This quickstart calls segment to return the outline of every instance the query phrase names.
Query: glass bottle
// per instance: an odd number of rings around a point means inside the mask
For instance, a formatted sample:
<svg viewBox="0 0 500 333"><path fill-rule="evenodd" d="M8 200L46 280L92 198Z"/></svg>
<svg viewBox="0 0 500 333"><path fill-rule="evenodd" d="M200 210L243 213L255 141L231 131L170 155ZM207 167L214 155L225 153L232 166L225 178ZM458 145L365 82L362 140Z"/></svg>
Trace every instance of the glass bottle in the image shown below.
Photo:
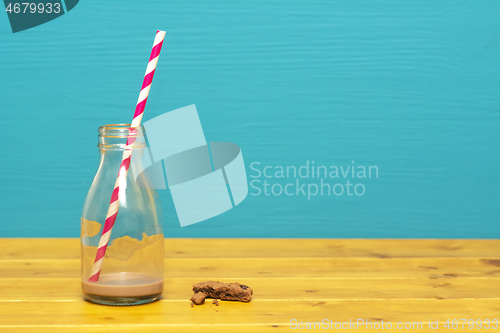
<svg viewBox="0 0 500 333"><path fill-rule="evenodd" d="M99 127L99 141L100 161L98 169L84 202L81 220L81 268L82 290L86 299L95 303L111 305L133 305L151 302L159 298L163 292L164 238L161 227L161 207L157 192L148 187L140 163L143 154L148 154L143 126L137 130L135 143L131 147L133 151L126 182L120 183L119 197L119 209L111 234L103 261L101 272L97 282L90 282L89 279L103 227L109 207L111 195L115 184L130 128L128 124L114 124Z"/></svg>

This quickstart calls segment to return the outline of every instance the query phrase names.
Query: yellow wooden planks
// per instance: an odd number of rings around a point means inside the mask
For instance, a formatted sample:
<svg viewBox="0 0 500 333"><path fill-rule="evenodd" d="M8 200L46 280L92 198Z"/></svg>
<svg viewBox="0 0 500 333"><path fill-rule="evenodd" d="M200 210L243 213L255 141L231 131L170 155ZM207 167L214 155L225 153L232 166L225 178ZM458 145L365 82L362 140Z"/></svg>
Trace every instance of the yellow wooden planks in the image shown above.
<svg viewBox="0 0 500 333"><path fill-rule="evenodd" d="M500 260L489 258L392 258L355 258L241 258L237 259L227 258L203 258L165 259L165 278L231 279L254 278L260 277L267 278L358 278L372 279L391 278L428 278L432 279L445 278L485 278L500 277ZM68 278L80 276L80 260L76 259L25 259L23 260L0 260L0 278L28 277L33 278Z"/></svg>
<svg viewBox="0 0 500 333"><path fill-rule="evenodd" d="M443 321L455 318L489 319L499 317L499 303L497 299L412 300L370 300L294 301L266 301L257 299L248 303L222 302L218 307L207 304L191 308L188 301L172 302L155 302L146 306L122 307L98 306L87 302L43 303L0 303L0 326L21 324L28 325L140 325L144 326L151 325L193 325L202 324L221 325L228 324L237 325L266 324L289 325L291 319L304 322L311 321L320 321L326 318L335 322L355 321L362 319L374 322L400 322L415 321L428 323L429 319Z"/></svg>
<svg viewBox="0 0 500 333"><path fill-rule="evenodd" d="M500 257L500 240L448 240L430 239L426 240L404 239L236 239L165 239L165 254L167 258L251 258L306 257L370 257L375 258L412 257ZM80 259L80 244L78 238L39 238L27 239L5 238L0 240L0 259Z"/></svg>
<svg viewBox="0 0 500 333"><path fill-rule="evenodd" d="M420 278L398 279L297 279L261 278L246 278L241 281L252 287L255 292L253 300L327 300L400 299L445 299L474 298L495 298L500 299L500 278L472 279L432 279ZM60 278L54 279L26 278L22 279L4 278L0 280L0 302L33 302L46 301L50 302L75 301L81 301L80 278ZM192 295L192 285L201 280L194 278L166 278L165 283L165 288L162 301L187 301Z"/></svg>
<svg viewBox="0 0 500 333"><path fill-rule="evenodd" d="M172 324L146 325L112 325L114 324L103 325L11 325L0 326L1 332L34 332L39 333L70 332L75 333L90 332L94 333L109 332L135 332L156 333L173 332L177 333L194 332L242 333L279 332L292 332L293 327L289 323L275 324L271 324L250 323L248 324L186 324L182 325ZM429 329L429 323L423 323L422 327L419 326L414 328L395 330L409 333L420 332L435 332L446 331L462 333L465 332L497 332L492 329L468 329L466 324L462 330L460 320L458 329L448 329L443 322L439 322L439 329ZM335 328L330 330L328 327L323 327L323 332L347 331L366 332L380 332L380 328L376 329L361 325L355 329L344 328L346 329ZM349 323L333 322L333 328L336 325L343 325L347 328ZM298 331L296 327L293 331ZM304 325L301 329L305 330Z"/></svg>
<svg viewBox="0 0 500 333"><path fill-rule="evenodd" d="M166 239L165 292L161 301L146 305L133 307L114 307L100 306L83 301L80 289L79 239L0 239L0 332L203 332L216 330L220 332L267 332L290 331L290 319L306 322L323 320L344 321L362 319L377 322L395 322L422 321L422 329L403 330L410 332L428 332L428 319L440 320L439 326L442 331L445 319L500 319L500 241L494 240L362 240L188 239ZM188 301L193 283L209 279L246 283L256 291L250 303L221 302L219 307L205 305L191 308ZM360 326L357 330L366 332L366 327ZM470 331L458 329L452 332Z"/></svg>

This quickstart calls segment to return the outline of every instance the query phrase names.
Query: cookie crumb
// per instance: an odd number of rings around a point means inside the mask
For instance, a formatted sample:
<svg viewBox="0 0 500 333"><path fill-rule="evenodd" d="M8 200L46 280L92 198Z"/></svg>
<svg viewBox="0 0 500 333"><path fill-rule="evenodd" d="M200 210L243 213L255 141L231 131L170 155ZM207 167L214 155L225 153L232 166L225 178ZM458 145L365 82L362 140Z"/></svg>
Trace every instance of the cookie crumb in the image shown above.
<svg viewBox="0 0 500 333"><path fill-rule="evenodd" d="M214 299L212 302L212 304L216 305L214 306L219 306L219 303L217 299Z"/></svg>
<svg viewBox="0 0 500 333"><path fill-rule="evenodd" d="M190 302L190 307L193 308L194 306L193 302Z"/></svg>
<svg viewBox="0 0 500 333"><path fill-rule="evenodd" d="M204 303L207 296L207 294L203 292L196 292L191 298L191 300L194 304L199 305L203 304Z"/></svg>

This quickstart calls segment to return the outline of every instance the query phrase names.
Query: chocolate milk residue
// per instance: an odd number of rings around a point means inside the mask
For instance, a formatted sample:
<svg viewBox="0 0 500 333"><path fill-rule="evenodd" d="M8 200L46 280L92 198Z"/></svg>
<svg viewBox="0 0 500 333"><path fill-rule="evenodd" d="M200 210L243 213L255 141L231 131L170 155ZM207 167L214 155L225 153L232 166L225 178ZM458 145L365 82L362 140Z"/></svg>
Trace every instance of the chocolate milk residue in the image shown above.
<svg viewBox="0 0 500 333"><path fill-rule="evenodd" d="M104 274L100 276L99 281L96 282L82 281L82 289L84 294L118 297L130 297L145 296L159 294L163 292L164 283L163 278L157 278L145 274L135 273L115 273L111 274Z"/></svg>

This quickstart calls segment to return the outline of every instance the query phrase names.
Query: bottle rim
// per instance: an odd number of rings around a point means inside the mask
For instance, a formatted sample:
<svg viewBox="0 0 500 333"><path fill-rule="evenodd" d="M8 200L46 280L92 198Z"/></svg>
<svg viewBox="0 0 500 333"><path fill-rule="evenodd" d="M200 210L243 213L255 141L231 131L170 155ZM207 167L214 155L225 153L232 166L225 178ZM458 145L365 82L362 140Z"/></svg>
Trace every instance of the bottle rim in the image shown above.
<svg viewBox="0 0 500 333"><path fill-rule="evenodd" d="M102 151L113 151L136 150L144 149L147 146L144 138L144 128L142 125L137 128L132 128L130 124L107 124L99 127L98 131L99 133L98 148ZM127 146L128 138L136 138L133 144Z"/></svg>
<svg viewBox="0 0 500 333"><path fill-rule="evenodd" d="M141 125L135 133L131 134L132 129L131 124L108 124L99 127L98 131L99 133L99 137L114 138L128 138L129 136L134 137L140 137L144 136L144 127Z"/></svg>

